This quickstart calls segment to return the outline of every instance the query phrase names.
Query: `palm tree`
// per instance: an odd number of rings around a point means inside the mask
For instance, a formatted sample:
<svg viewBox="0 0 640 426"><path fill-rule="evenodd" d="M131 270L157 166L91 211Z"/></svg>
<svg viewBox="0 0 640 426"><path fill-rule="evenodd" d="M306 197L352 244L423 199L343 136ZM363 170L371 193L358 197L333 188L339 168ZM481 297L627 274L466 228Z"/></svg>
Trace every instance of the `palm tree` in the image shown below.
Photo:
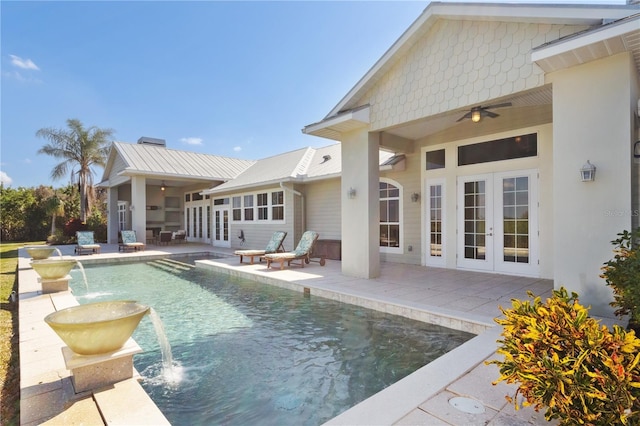
<svg viewBox="0 0 640 426"><path fill-rule="evenodd" d="M64 176L71 168L71 182L77 183L80 194L80 219L85 223L93 198L93 166L100 166L104 167L109 147L109 139L114 131L110 129L103 129L93 126L86 129L78 119L67 119L67 129L43 128L36 132L36 136L47 139L51 142L41 148L38 152L64 160L53 168L50 178L57 180Z"/></svg>
<svg viewBox="0 0 640 426"><path fill-rule="evenodd" d="M64 201L60 198L56 192L50 197L45 200L45 209L48 214L52 215L51 236L54 236L56 232L56 224L55 224L57 216L64 216Z"/></svg>

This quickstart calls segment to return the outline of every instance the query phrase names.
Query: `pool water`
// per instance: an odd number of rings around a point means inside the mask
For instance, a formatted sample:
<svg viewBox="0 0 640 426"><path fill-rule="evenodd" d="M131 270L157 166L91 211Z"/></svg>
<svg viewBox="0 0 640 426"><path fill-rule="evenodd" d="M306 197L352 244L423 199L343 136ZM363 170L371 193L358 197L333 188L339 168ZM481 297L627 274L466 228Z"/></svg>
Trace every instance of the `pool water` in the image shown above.
<svg viewBox="0 0 640 426"><path fill-rule="evenodd" d="M318 425L330 419L470 339L472 334L445 328L297 292L196 268L190 263L167 259L147 262L86 267L88 291L80 274L72 272L71 287L80 304L108 300L132 299L152 307L161 318L172 350L174 366L171 374L163 374L161 351L150 319L143 319L133 336L144 352L134 357L134 365L143 377L143 387L173 425L247 424Z"/></svg>

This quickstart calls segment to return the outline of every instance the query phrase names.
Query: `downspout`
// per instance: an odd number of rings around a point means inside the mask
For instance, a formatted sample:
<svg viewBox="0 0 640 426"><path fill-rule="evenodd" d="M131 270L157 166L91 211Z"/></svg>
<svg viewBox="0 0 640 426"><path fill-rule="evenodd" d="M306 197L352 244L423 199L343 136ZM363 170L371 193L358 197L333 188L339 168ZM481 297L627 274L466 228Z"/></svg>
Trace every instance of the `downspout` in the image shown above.
<svg viewBox="0 0 640 426"><path fill-rule="evenodd" d="M283 182L278 183L282 189L290 192L297 196L301 197L302 220L302 232L306 231L305 223L306 221L305 203L304 199L304 195L298 191L293 189L286 186L285 186Z"/></svg>

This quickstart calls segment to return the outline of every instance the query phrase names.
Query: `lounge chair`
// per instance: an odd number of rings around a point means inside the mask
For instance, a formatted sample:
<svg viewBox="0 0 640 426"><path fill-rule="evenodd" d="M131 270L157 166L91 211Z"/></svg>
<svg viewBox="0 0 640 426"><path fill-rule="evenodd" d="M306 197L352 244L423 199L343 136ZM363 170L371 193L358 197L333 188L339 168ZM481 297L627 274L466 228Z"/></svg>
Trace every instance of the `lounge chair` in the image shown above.
<svg viewBox="0 0 640 426"><path fill-rule="evenodd" d="M290 266L292 261L297 260L301 260L301 265L303 268L305 263L309 263L311 254L313 247L319 236L318 232L310 231L306 231L302 236L295 250L291 252L277 253L267 254L262 257L267 260L267 268L269 268L272 262L280 262L280 269L284 269L284 264L286 261L288 266Z"/></svg>
<svg viewBox="0 0 640 426"><path fill-rule="evenodd" d="M254 257L259 257L260 261L262 260L262 255L280 252L285 252L283 242L288 232L281 231L277 231L273 233L273 234L269 242L264 250L239 250L235 251L235 255L240 256L240 263L243 263L243 257L250 257L250 264L254 264Z"/></svg>
<svg viewBox="0 0 640 426"><path fill-rule="evenodd" d="M100 253L101 246L95 243L94 238L94 231L76 231L77 244L74 250L74 252L81 256L83 252L96 253Z"/></svg>
<svg viewBox="0 0 640 426"><path fill-rule="evenodd" d="M136 251L145 249L145 243L141 242L138 242L136 236L135 231L131 230L124 230L120 232L122 241L119 245L119 251L133 250Z"/></svg>

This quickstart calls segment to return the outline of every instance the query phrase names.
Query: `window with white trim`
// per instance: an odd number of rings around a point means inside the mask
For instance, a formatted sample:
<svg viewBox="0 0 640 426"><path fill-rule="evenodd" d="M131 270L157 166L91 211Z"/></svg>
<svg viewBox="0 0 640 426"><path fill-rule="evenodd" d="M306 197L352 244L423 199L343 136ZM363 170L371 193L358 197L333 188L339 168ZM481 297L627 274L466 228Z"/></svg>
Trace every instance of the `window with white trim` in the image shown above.
<svg viewBox="0 0 640 426"><path fill-rule="evenodd" d="M257 204L258 216L258 220L268 220L268 210L269 212L268 203L268 193L264 192L266 193L261 193L257 194Z"/></svg>
<svg viewBox="0 0 640 426"><path fill-rule="evenodd" d="M234 196L232 199L232 219L235 221L241 221L242 219L242 198L239 196Z"/></svg>
<svg viewBox="0 0 640 426"><path fill-rule="evenodd" d="M262 192L254 194L245 194L231 197L231 202L232 220L236 222L243 221L258 221L262 222L273 221L284 221L284 191L273 191L271 192Z"/></svg>
<svg viewBox="0 0 640 426"><path fill-rule="evenodd" d="M244 215L243 219L246 221L253 221L254 219L254 196L252 195L245 195L243 198L243 211Z"/></svg>
<svg viewBox="0 0 640 426"><path fill-rule="evenodd" d="M401 221L402 213L402 191L400 185L393 181L385 179L379 182L380 216L380 246L382 251L391 252L401 252L402 225Z"/></svg>
<svg viewBox="0 0 640 426"><path fill-rule="evenodd" d="M275 191L271 193L272 198L271 203L271 209L272 213L271 220L284 220L284 191Z"/></svg>

